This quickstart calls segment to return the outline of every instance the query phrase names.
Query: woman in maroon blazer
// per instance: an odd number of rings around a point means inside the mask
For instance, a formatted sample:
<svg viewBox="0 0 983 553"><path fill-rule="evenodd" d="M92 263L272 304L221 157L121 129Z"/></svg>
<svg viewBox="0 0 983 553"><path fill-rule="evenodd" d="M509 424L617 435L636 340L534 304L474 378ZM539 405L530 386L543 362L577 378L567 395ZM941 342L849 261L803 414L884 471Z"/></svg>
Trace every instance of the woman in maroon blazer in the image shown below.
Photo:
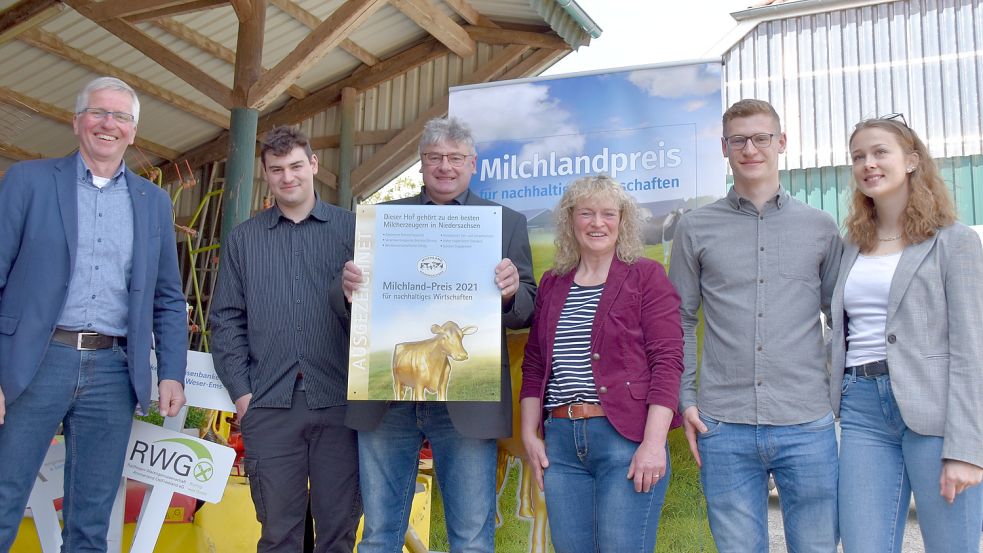
<svg viewBox="0 0 983 553"><path fill-rule="evenodd" d="M544 489L554 548L558 553L652 551L670 472L666 435L676 421L683 341L679 315L679 299L659 263L642 257L641 218L636 203L617 182L606 176L579 178L565 192L556 211L555 266L542 277L522 368L521 409L522 438L540 489Z"/></svg>

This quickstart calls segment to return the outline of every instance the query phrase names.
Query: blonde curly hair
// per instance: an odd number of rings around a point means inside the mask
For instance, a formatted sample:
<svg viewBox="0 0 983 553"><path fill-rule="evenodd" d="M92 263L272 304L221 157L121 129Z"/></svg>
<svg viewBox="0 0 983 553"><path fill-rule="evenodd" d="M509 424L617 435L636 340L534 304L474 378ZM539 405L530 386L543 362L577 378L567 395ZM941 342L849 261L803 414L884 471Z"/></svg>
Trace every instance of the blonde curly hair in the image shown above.
<svg viewBox="0 0 983 553"><path fill-rule="evenodd" d="M911 128L898 119L868 119L858 123L850 137L850 144L860 130L875 128L892 133L906 155L916 154L918 159L913 171L908 175L909 197L902 216L902 236L907 244L917 244L933 236L938 229L953 224L958 218L947 187L940 175L938 169L927 148ZM877 215L873 200L862 193L856 183L854 183L848 215L844 223L848 237L863 252L871 251L878 245L877 224Z"/></svg>
<svg viewBox="0 0 983 553"><path fill-rule="evenodd" d="M553 273L563 275L576 268L580 260L580 252L573 228L573 213L578 203L590 199L613 199L620 212L619 232L616 244L616 256L625 263L631 264L644 255L644 247L641 230L642 215L634 198L624 190L621 184L606 175L580 177L567 187L557 206L554 217L556 235L554 241L555 247Z"/></svg>

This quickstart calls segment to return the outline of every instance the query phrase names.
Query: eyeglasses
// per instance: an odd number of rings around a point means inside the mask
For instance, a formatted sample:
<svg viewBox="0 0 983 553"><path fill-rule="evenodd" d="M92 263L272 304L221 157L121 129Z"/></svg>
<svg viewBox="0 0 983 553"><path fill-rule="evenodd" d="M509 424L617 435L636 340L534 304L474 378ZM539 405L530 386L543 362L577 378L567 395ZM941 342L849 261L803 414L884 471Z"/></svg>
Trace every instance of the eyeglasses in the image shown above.
<svg viewBox="0 0 983 553"><path fill-rule="evenodd" d="M79 115L86 113L98 120L104 120L107 116L111 116L117 123L132 123L136 121L134 115L125 112L111 111L99 108L84 108L76 114Z"/></svg>
<svg viewBox="0 0 983 553"><path fill-rule="evenodd" d="M456 168L462 167L471 155L459 154L460 153L444 154L432 153L423 153L421 157L424 165L431 166L438 166L442 164L444 158L446 158L449 165Z"/></svg>
<svg viewBox="0 0 983 553"><path fill-rule="evenodd" d="M743 150L749 141L753 143L756 148L760 149L767 148L771 145L774 134L766 133L760 133L749 136L735 135L724 138L729 150L736 151Z"/></svg>
<svg viewBox="0 0 983 553"><path fill-rule="evenodd" d="M897 112L899 113L894 113L883 115L876 119L883 120L889 120L900 119L900 121L905 127L909 127L903 114L903 113Z"/></svg>

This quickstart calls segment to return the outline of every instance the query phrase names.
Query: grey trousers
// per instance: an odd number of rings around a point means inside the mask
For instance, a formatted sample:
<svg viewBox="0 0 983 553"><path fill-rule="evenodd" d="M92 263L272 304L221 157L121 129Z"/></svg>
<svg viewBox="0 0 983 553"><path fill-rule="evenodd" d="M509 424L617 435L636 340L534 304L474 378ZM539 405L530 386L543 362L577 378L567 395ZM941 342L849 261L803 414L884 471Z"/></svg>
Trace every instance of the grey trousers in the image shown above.
<svg viewBox="0 0 983 553"><path fill-rule="evenodd" d="M305 521L309 503L315 531L314 553L351 553L362 508L358 484L357 433L344 426L345 406L308 410L304 390L295 390L291 409L250 407L240 424L245 447L244 461L258 520L263 527L257 549L259 553L299 552L304 550Z"/></svg>

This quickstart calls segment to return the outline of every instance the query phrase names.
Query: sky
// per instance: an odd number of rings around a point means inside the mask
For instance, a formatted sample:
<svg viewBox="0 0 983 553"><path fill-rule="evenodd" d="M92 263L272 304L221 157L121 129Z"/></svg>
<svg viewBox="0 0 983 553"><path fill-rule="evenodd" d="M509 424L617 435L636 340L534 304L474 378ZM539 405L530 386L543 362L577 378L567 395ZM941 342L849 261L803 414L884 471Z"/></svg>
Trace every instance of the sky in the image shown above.
<svg viewBox="0 0 983 553"><path fill-rule="evenodd" d="M761 0L575 0L602 30L601 37L592 40L589 45L569 54L542 74L548 76L653 64L702 59L737 23L729 14L744 9ZM400 176L420 181L419 167L415 164Z"/></svg>
<svg viewBox="0 0 983 553"><path fill-rule="evenodd" d="M543 75L554 75L611 68L700 59L730 30L738 25L729 13L743 10L761 0L576 0L577 4L599 25L603 32L600 37L591 41L590 45L570 54L546 71Z"/></svg>

